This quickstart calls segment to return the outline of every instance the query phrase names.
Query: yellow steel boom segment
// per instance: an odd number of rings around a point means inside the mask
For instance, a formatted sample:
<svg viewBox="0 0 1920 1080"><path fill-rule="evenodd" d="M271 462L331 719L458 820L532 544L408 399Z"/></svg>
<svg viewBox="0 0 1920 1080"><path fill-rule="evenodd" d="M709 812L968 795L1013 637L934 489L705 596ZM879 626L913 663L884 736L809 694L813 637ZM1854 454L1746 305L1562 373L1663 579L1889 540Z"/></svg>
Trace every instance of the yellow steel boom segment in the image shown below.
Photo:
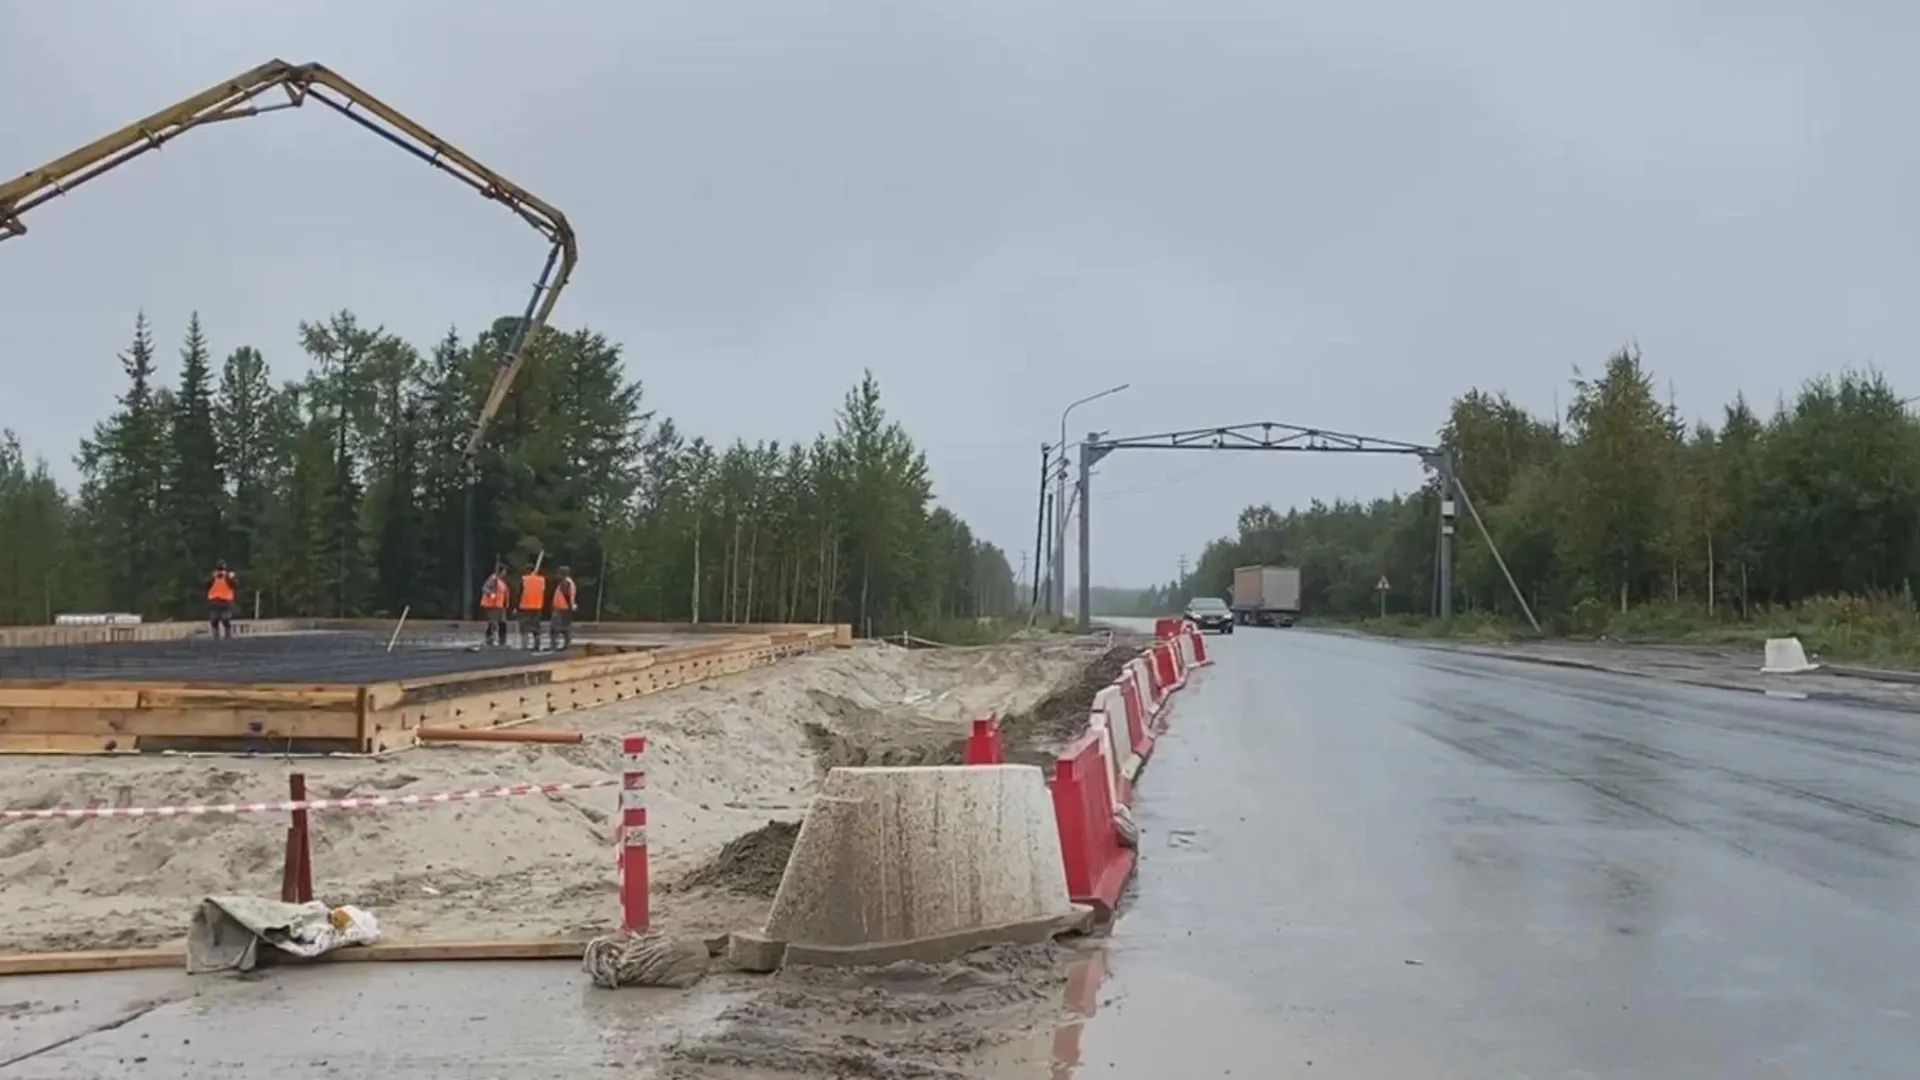
<svg viewBox="0 0 1920 1080"><path fill-rule="evenodd" d="M158 148L187 131L221 121L243 118L317 101L468 185L486 199L501 203L545 237L553 247L465 448L470 461L519 374L525 351L545 325L577 261L576 238L563 213L488 168L333 71L317 63L295 64L274 60L132 124L0 186L0 241L26 233L21 215L142 154ZM262 104L255 100L277 87L285 92L287 101Z"/></svg>

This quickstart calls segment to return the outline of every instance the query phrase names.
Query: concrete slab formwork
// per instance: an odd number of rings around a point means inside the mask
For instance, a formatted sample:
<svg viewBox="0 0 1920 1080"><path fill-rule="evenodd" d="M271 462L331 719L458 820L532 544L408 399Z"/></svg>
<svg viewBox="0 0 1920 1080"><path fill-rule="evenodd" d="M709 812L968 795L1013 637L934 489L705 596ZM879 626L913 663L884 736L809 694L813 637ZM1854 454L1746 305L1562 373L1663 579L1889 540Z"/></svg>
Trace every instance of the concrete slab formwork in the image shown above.
<svg viewBox="0 0 1920 1080"><path fill-rule="evenodd" d="M769 664L800 653L852 643L845 625L777 624L686 627L646 623L576 625L576 647L559 654L500 649L469 651L483 637L479 624L439 623L412 626L396 641L393 623L373 620L279 620L229 641L214 641L179 624L147 624L147 636L131 640L73 639L74 627L49 627L39 640L18 632L0 642L0 752L73 752L178 751L378 754L413 746L420 728L488 729L564 713Z"/></svg>

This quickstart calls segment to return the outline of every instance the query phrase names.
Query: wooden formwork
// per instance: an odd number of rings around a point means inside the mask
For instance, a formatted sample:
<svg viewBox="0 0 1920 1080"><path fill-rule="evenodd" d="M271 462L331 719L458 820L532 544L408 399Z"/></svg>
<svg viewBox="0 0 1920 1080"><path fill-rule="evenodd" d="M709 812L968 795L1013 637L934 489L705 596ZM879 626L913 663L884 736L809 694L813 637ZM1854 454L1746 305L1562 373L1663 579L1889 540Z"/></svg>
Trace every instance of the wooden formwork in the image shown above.
<svg viewBox="0 0 1920 1080"><path fill-rule="evenodd" d="M14 648L184 640L210 634L208 623L160 622L132 624L0 627L0 648ZM313 620L289 619L267 619L263 620L237 620L232 624L237 635L247 635L296 632L313 628Z"/></svg>
<svg viewBox="0 0 1920 1080"><path fill-rule="evenodd" d="M587 708L767 665L789 656L851 643L851 629L844 625L781 625L728 629L754 631L683 644L588 645L581 656L535 664L366 685L220 684L0 680L0 752L231 751L378 754L415 746L420 727L484 730ZM670 624L604 624L597 631L636 634L676 633ZM350 628L346 625L305 622L288 630Z"/></svg>

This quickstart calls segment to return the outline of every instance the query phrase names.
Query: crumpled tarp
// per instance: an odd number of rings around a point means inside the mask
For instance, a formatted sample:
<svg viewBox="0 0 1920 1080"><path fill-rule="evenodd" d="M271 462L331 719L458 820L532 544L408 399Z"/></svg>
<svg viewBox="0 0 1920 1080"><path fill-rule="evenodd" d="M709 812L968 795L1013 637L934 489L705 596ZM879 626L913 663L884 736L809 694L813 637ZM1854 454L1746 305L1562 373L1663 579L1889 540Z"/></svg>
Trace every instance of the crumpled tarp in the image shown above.
<svg viewBox="0 0 1920 1080"><path fill-rule="evenodd" d="M282 953L306 959L347 946L370 943L379 939L378 924L370 912L351 906L332 908L318 901L297 904L244 895L223 895L205 897L191 920L187 945L187 969L190 974L254 969L261 961L259 947L263 942Z"/></svg>

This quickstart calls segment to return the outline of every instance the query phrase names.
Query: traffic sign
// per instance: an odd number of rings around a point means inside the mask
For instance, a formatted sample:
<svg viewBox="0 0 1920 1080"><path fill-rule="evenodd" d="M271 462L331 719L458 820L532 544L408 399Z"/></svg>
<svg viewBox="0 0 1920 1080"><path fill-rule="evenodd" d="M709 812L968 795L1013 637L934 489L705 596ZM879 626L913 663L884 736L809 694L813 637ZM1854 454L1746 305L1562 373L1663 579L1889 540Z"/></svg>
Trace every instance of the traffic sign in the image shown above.
<svg viewBox="0 0 1920 1080"><path fill-rule="evenodd" d="M1383 574L1379 579L1375 587L1376 591L1383 592L1389 591L1390 585L1387 577Z"/></svg>

